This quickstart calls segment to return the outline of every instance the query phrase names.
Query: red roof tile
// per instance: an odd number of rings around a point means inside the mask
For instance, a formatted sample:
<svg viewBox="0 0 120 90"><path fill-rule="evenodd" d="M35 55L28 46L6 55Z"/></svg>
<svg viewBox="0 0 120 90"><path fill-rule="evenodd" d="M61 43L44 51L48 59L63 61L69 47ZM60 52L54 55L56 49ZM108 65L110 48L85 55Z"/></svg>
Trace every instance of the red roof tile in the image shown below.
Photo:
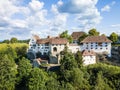
<svg viewBox="0 0 120 90"><path fill-rule="evenodd" d="M112 43L111 39L110 41L106 36L89 36L85 38L82 42L83 43L96 42L108 42Z"/></svg>
<svg viewBox="0 0 120 90"><path fill-rule="evenodd" d="M54 37L52 38L41 39L37 40L38 45L39 44L67 44L68 40L64 38Z"/></svg>
<svg viewBox="0 0 120 90"><path fill-rule="evenodd" d="M73 40L78 40L80 36L81 36L85 33L83 32L73 32L71 36L72 36Z"/></svg>
<svg viewBox="0 0 120 90"><path fill-rule="evenodd" d="M84 50L82 53L83 56L95 56L96 54L93 50L87 51L89 50Z"/></svg>

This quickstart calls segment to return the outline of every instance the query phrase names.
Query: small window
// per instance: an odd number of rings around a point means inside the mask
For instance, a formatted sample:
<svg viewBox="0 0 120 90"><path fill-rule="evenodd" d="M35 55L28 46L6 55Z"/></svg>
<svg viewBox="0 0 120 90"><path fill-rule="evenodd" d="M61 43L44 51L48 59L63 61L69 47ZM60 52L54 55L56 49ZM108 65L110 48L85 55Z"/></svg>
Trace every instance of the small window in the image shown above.
<svg viewBox="0 0 120 90"><path fill-rule="evenodd" d="M57 52L57 48L55 46L53 49L54 52Z"/></svg>

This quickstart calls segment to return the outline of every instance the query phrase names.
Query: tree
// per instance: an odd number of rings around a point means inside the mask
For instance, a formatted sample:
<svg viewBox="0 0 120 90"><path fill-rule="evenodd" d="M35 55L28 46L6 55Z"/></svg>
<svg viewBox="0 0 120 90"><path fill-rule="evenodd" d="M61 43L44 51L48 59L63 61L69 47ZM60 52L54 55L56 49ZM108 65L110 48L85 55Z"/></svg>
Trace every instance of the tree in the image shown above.
<svg viewBox="0 0 120 90"><path fill-rule="evenodd" d="M28 48L25 44L24 46L18 47L15 48L16 54L17 52L17 56L20 60L22 57L26 57L27 49Z"/></svg>
<svg viewBox="0 0 120 90"><path fill-rule="evenodd" d="M94 88L96 89L94 90L114 90L111 88L110 87L107 83L105 83L103 75L101 71L97 74L96 84Z"/></svg>
<svg viewBox="0 0 120 90"><path fill-rule="evenodd" d="M99 36L100 33L94 28L90 30L88 31L90 32L88 32L90 36Z"/></svg>
<svg viewBox="0 0 120 90"><path fill-rule="evenodd" d="M78 42L79 40L79 43L83 40L88 36L87 33L83 33L83 35L79 37Z"/></svg>
<svg viewBox="0 0 120 90"><path fill-rule="evenodd" d="M49 77L46 83L46 90L59 90L60 86L60 84L58 80L57 79L57 74L53 72L50 72L48 73Z"/></svg>
<svg viewBox="0 0 120 90"><path fill-rule="evenodd" d="M17 55L14 49L9 45L7 45L7 47L4 53L5 54L7 54L9 58L10 59L14 59L14 61L17 57Z"/></svg>
<svg viewBox="0 0 120 90"><path fill-rule="evenodd" d="M19 86L26 87L27 85L27 83L29 75L32 69L32 65L29 60L23 57L21 61L20 59L18 65L17 71L18 69L18 76L17 74L18 78L17 76L18 80L18 87L16 88L22 88Z"/></svg>
<svg viewBox="0 0 120 90"><path fill-rule="evenodd" d="M19 60L18 66L17 70L18 68L18 74L20 78L22 78L26 77L24 78L28 77L32 69L32 65L29 60L23 57L22 60Z"/></svg>
<svg viewBox="0 0 120 90"><path fill-rule="evenodd" d="M117 34L113 32L113 34L112 32L109 38L113 43L117 42L118 40L118 34Z"/></svg>
<svg viewBox="0 0 120 90"><path fill-rule="evenodd" d="M33 68L33 69L30 74L28 81L28 86L29 90L45 90L46 89L45 85L48 79L48 74L46 72L39 68Z"/></svg>
<svg viewBox="0 0 120 90"><path fill-rule="evenodd" d="M73 40L71 35L69 35L67 30L63 32L60 34L61 39L62 38L66 38L69 42L70 43L72 43Z"/></svg>
<svg viewBox="0 0 120 90"><path fill-rule="evenodd" d="M9 59L7 55L5 55L1 58L0 59L0 90L14 90L15 86L16 75L17 71L16 69L16 65L14 61Z"/></svg>
<svg viewBox="0 0 120 90"><path fill-rule="evenodd" d="M75 56L75 59L79 68L81 68L83 66L83 62L82 53L79 51L78 50Z"/></svg>
<svg viewBox="0 0 120 90"><path fill-rule="evenodd" d="M70 52L64 52L63 59L62 57L60 64L61 62L61 67L60 65L61 70L64 70L62 71L67 70L72 70L72 69L77 67L77 63L75 62L75 58L73 54Z"/></svg>
<svg viewBox="0 0 120 90"><path fill-rule="evenodd" d="M17 43L18 40L16 39L18 38L12 37L10 41L12 43Z"/></svg>
<svg viewBox="0 0 120 90"><path fill-rule="evenodd" d="M7 43L7 45L10 41L7 39L8 40L4 40L3 43Z"/></svg>
<svg viewBox="0 0 120 90"><path fill-rule="evenodd" d="M74 55L70 52L69 52L65 49L63 57L62 56L61 60L60 64L61 63L60 69L61 79L62 77L63 81L68 82L70 81L71 75L71 71L75 68L77 68L77 63L76 63Z"/></svg>

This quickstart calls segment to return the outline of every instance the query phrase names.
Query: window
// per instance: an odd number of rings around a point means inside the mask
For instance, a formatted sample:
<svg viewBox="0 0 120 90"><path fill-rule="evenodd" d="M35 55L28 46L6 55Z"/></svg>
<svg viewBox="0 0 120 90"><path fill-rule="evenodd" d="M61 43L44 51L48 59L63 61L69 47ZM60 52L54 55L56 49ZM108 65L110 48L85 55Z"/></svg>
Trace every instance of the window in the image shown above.
<svg viewBox="0 0 120 90"><path fill-rule="evenodd" d="M54 52L57 52L57 48L55 46L53 49Z"/></svg>
<svg viewBox="0 0 120 90"><path fill-rule="evenodd" d="M102 48L103 47L99 48L102 49Z"/></svg>
<svg viewBox="0 0 120 90"><path fill-rule="evenodd" d="M98 43L99 46L102 46L102 43Z"/></svg>
<svg viewBox="0 0 120 90"><path fill-rule="evenodd" d="M99 49L97 47L94 49Z"/></svg>

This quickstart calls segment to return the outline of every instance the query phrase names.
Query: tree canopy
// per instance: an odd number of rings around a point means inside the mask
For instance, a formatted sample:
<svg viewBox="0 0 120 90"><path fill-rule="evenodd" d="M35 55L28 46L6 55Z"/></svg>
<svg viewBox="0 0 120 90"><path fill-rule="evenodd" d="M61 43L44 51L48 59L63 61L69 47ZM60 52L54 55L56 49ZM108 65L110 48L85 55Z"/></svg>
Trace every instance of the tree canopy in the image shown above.
<svg viewBox="0 0 120 90"><path fill-rule="evenodd" d="M13 37L12 37L10 41L11 43L15 43L18 42L17 38Z"/></svg>
<svg viewBox="0 0 120 90"><path fill-rule="evenodd" d="M9 59L7 55L6 55L0 58L0 90L14 90L15 88L15 83L17 71L15 62L14 61Z"/></svg>
<svg viewBox="0 0 120 90"><path fill-rule="evenodd" d="M118 33L117 35L114 31L112 34L111 32L109 39L114 43L118 41Z"/></svg>
<svg viewBox="0 0 120 90"><path fill-rule="evenodd" d="M63 32L60 34L61 39L62 38L64 38L68 39L69 43L72 43L73 40L71 35L69 35L67 30Z"/></svg>
<svg viewBox="0 0 120 90"><path fill-rule="evenodd" d="M94 28L92 29L90 29L88 33L90 36L99 36L100 33Z"/></svg>

